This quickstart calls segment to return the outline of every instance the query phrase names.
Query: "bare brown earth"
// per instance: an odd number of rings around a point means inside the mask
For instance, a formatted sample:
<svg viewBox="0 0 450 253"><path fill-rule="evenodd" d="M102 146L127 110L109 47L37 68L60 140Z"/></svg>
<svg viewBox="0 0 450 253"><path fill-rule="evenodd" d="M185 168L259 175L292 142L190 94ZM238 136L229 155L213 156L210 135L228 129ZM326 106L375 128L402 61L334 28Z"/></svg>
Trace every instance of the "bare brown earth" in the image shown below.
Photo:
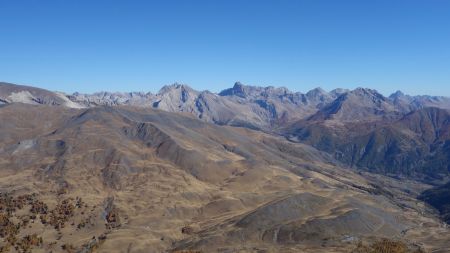
<svg viewBox="0 0 450 253"><path fill-rule="evenodd" d="M450 230L415 196L429 186L416 182L402 181L368 173L358 174L344 167L330 156L307 145L294 143L261 132L206 123L187 115L132 107L98 107L87 109L28 105L14 103L0 106L0 201L1 247L7 252L226 252L350 252L358 248L361 242L376 247L383 238L398 241L408 249L415 250L421 248L426 252L450 252Z"/></svg>

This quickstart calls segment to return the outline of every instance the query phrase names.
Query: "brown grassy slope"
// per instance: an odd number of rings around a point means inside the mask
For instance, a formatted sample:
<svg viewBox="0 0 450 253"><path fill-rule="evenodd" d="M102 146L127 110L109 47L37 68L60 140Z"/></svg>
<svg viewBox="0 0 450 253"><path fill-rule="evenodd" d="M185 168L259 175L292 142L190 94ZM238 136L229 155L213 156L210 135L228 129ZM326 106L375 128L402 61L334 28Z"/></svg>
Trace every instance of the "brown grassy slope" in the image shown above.
<svg viewBox="0 0 450 253"><path fill-rule="evenodd" d="M35 222L17 238L35 233L44 240L35 252L78 250L95 244L92 238L107 234L106 238L96 250L102 252L163 252L170 250L200 250L204 252L214 252L224 250L239 250L243 252L253 252L257 249L273 252L321 252L344 252L353 246L347 238L356 238L393 236L403 240L414 240L428 247L441 247L447 242L434 219L421 216L415 209L400 209L395 200L383 194L362 177L337 166L333 159L309 146L291 143L260 132L208 124L184 115L128 107L106 108L101 107L82 110L69 110L53 107L12 104L0 108L0 117L7 120L12 127L0 127L0 135L9 139L0 146L0 190L15 196L32 192L53 211L64 199L81 197L88 207L73 214L59 232ZM426 236L432 236L436 243L428 245ZM78 227L89 216L89 221Z"/></svg>

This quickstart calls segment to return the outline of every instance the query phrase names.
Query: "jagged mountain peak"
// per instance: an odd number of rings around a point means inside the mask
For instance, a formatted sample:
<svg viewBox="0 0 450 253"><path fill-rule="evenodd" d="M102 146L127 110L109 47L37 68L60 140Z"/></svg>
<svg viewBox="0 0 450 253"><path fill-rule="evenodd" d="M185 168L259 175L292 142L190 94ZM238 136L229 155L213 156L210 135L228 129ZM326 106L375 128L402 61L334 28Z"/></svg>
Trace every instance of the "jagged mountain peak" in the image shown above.
<svg viewBox="0 0 450 253"><path fill-rule="evenodd" d="M338 93L338 91L334 91L333 94L338 94L337 99L333 103L339 102L340 103L351 100L361 100L376 101L380 100L383 101L388 100L383 95L376 90L374 89L358 87L352 90L341 90L342 93Z"/></svg>
<svg viewBox="0 0 450 253"><path fill-rule="evenodd" d="M358 101L366 105L375 104L380 107L382 103L383 104L392 103L387 98L376 90L374 89L359 87L355 89L345 93L341 95L339 100L338 101L344 102L345 101L350 101L350 100L354 102Z"/></svg>
<svg viewBox="0 0 450 253"><path fill-rule="evenodd" d="M99 91L101 92L97 92L90 94L84 94L77 92L75 92L71 95L74 96L84 96L82 95L88 96L92 95L100 97L134 97L138 96L141 97L154 95L150 92L135 91L129 92L115 92L103 91Z"/></svg>
<svg viewBox="0 0 450 253"><path fill-rule="evenodd" d="M361 96L371 96L384 97L383 95L376 90L375 89L360 87L358 87L348 93Z"/></svg>
<svg viewBox="0 0 450 253"><path fill-rule="evenodd" d="M247 97L247 96L250 91L251 90L255 88L255 87L248 86L241 83L242 82L237 81L232 88L226 89L220 92L219 95L222 96L236 96L244 98Z"/></svg>
<svg viewBox="0 0 450 253"><path fill-rule="evenodd" d="M398 90L397 91L393 93L388 97L393 98L404 97L408 95L405 95L402 91Z"/></svg>
<svg viewBox="0 0 450 253"><path fill-rule="evenodd" d="M248 90L247 86L244 85L240 82L236 82L232 88L230 90L230 95L234 95L244 97L246 96L246 90Z"/></svg>
<svg viewBox="0 0 450 253"><path fill-rule="evenodd" d="M388 98L400 109L404 111L408 111L412 109L413 108L419 108L423 107L420 105L423 103L418 103L417 106L412 104L415 99L415 97L408 95L404 94L402 91L398 90L397 91L391 94Z"/></svg>
<svg viewBox="0 0 450 253"><path fill-rule="evenodd" d="M310 99L318 100L316 99L322 100L331 99L332 96L326 91L320 87L318 87L311 90L306 93L306 97L307 97Z"/></svg>
<svg viewBox="0 0 450 253"><path fill-rule="evenodd" d="M236 81L234 84L233 88L238 87L242 87L247 86L243 84L239 81Z"/></svg>
<svg viewBox="0 0 450 253"><path fill-rule="evenodd" d="M176 82L174 83L169 85L165 85L160 89L158 93L159 95L170 92L174 90L181 90L198 93L198 92L189 86L189 85Z"/></svg>
<svg viewBox="0 0 450 253"><path fill-rule="evenodd" d="M349 89L337 88L332 90L329 93L333 96L337 97L341 95L350 91Z"/></svg>
<svg viewBox="0 0 450 253"><path fill-rule="evenodd" d="M311 119L316 120L330 119L347 121L356 120L360 120L380 117L393 112L397 111L397 110L390 100L389 100L375 90L373 89L359 87L355 89L342 94L311 117Z"/></svg>
<svg viewBox="0 0 450 253"><path fill-rule="evenodd" d="M323 89L321 87L317 87L313 89L312 89L306 93L307 95L310 94L328 94L328 92L327 92Z"/></svg>
<svg viewBox="0 0 450 253"><path fill-rule="evenodd" d="M257 97L284 96L282 95L292 94L292 92L285 87L263 86L259 86L245 85L240 82L236 82L232 88L226 89L219 93L220 96L235 96L243 98L253 97L253 98Z"/></svg>

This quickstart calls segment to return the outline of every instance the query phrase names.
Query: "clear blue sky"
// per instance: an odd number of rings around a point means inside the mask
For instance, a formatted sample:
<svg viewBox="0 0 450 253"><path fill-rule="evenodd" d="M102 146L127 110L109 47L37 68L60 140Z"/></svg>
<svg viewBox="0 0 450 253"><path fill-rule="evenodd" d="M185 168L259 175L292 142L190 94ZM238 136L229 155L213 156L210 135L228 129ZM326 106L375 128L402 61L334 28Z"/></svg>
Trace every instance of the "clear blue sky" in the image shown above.
<svg viewBox="0 0 450 253"><path fill-rule="evenodd" d="M360 86L374 88L387 95L398 89L410 94L450 95L450 1L446 0L328 0L275 0L271 1L257 0L164 0L158 1L70 0L0 0L0 80L43 87L51 90L91 92L100 90L119 91L157 91L162 85L177 82L186 83L199 90L219 91L230 86L238 80L246 84L284 86L296 91L305 91L318 86L328 90L338 87L351 88Z"/></svg>

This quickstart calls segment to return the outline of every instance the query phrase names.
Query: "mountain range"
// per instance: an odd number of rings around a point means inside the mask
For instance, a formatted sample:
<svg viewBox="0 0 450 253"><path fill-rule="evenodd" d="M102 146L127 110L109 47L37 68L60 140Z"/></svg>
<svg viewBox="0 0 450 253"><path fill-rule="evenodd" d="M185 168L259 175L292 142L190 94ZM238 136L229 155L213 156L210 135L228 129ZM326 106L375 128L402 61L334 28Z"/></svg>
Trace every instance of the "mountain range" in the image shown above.
<svg viewBox="0 0 450 253"><path fill-rule="evenodd" d="M0 235L5 239L0 245L3 252L20 252L32 249L36 252L265 252L370 252L370 246L403 247L405 252L449 252L450 231L445 223L450 215L449 185L450 169L450 98L431 96L409 96L397 91L388 97L368 88L324 90L317 88L306 93L292 92L285 88L248 86L237 82L233 87L217 93L195 90L184 84L165 85L157 94L140 92L120 93L101 92L89 94L54 92L28 86L0 83L0 190Z"/></svg>
<svg viewBox="0 0 450 253"><path fill-rule="evenodd" d="M386 98L375 90L364 88L358 88L354 90L340 89L340 88L327 92L320 88L316 88L305 93L290 91L286 88L249 86L236 82L233 87L222 91L217 94L207 91L197 91L186 85L177 83L165 86L156 94L141 92L99 92L91 94L81 94L77 92L69 95L61 92L53 92L33 87L4 83L0 83L0 103L20 102L34 104L62 105L73 108L85 108L97 106L110 106L127 105L148 108L153 108L171 112L185 112L190 113L203 120L221 125L234 125L239 126L240 122L248 124L257 129L272 129L277 126L297 120L304 119L310 116L328 118L333 117L342 120L353 120L357 118L380 116L397 113L406 113L426 107L435 107L445 109L450 109L450 98L435 96L410 96L398 91Z"/></svg>

